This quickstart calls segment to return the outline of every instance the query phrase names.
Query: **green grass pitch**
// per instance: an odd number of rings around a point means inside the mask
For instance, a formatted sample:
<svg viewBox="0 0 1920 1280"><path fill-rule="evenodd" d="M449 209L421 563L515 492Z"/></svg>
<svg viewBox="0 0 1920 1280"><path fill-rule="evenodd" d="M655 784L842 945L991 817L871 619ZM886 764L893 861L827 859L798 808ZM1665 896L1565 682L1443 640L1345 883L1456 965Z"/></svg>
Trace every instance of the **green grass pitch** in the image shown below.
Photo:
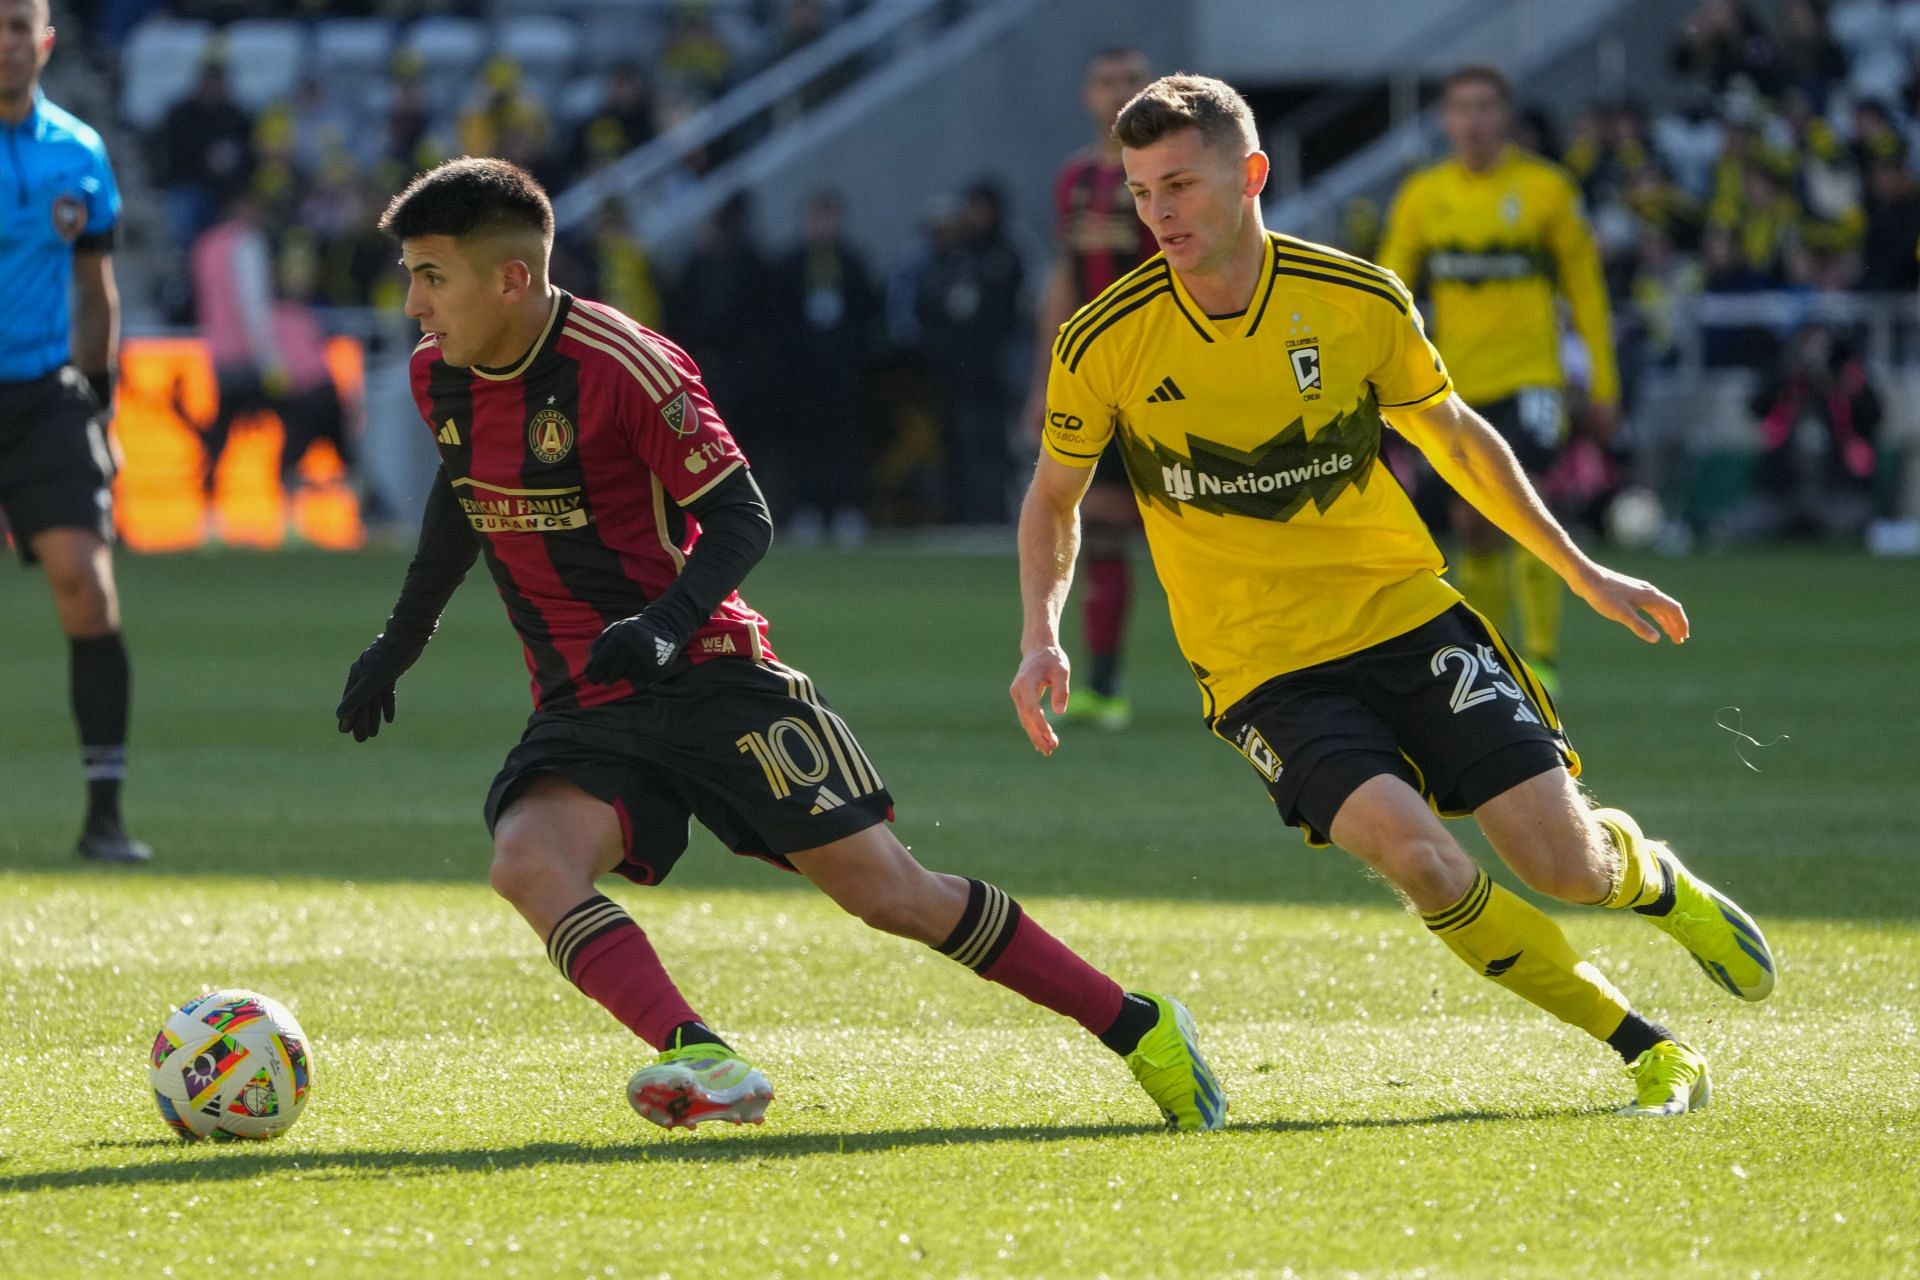
<svg viewBox="0 0 1920 1280"><path fill-rule="evenodd" d="M701 1009L769 1072L779 1093L765 1128L664 1135L630 1113L620 1090L645 1049L550 970L538 942L487 889L480 797L527 711L524 670L489 583L470 581L425 660L401 686L397 724L364 747L336 734L330 714L348 663L385 615L405 556L121 559L137 703L129 818L161 856L150 870L81 869L69 853L81 801L60 640L38 577L9 569L0 592L0 1013L0 1274L37 1277L261 1274L357 1276L1889 1276L1920 1271L1916 790L1920 589L1912 564L1806 553L1634 563L1689 603L1697 637L1683 649L1649 648L1573 607L1562 707L1598 795L1631 811L1761 919L1784 965L1780 991L1759 1007L1729 1001L1666 939L1636 919L1559 911L1571 935L1636 1001L1711 1056L1715 1105L1675 1123L1616 1120L1628 1083L1611 1054L1468 972L1340 853L1310 851L1277 823L1251 769L1204 730L1153 592L1139 606L1133 731L1073 736L1050 762L1027 747L1005 698L1017 631L1011 558L874 551L840 557L778 549L748 585L785 659L810 671L859 733L900 800L899 832L929 864L997 880L1053 930L1128 984L1180 994L1191 1006L1233 1107L1225 1133L1167 1135L1119 1062L1078 1030L910 944L866 932L797 880L699 841L665 887L617 888ZM313 1038L318 1093L297 1129L276 1143L179 1145L162 1126L145 1084L144 1054L169 1005L212 985L251 985L287 1001ZM1733 705L1764 748L1743 764L1715 713Z"/></svg>

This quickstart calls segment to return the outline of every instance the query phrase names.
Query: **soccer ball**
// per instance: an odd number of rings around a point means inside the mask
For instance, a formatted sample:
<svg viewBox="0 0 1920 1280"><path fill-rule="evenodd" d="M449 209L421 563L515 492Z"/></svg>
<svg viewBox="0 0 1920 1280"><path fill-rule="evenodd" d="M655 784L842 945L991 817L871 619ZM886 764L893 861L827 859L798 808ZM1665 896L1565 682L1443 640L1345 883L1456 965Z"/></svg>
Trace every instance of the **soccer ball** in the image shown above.
<svg viewBox="0 0 1920 1280"><path fill-rule="evenodd" d="M154 1041L150 1057L149 1077L161 1115L180 1137L191 1142L217 1132L244 1138L272 1138L288 1130L299 1117L310 1094L314 1073L306 1036L290 1013L281 1003L253 991L235 988L211 992L190 1001L173 1012Z"/></svg>
<svg viewBox="0 0 1920 1280"><path fill-rule="evenodd" d="M1614 498L1605 513L1606 532L1610 541L1616 545L1631 550L1643 549L1652 546L1665 528L1665 514L1659 498L1651 491L1643 487L1632 486L1622 489Z"/></svg>

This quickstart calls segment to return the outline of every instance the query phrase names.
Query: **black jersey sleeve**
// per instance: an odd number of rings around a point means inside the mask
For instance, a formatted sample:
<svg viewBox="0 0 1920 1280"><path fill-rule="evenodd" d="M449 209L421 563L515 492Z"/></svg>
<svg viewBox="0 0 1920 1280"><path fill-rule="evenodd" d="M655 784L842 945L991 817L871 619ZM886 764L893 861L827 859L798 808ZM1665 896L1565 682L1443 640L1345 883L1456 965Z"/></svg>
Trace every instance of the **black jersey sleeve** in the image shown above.
<svg viewBox="0 0 1920 1280"><path fill-rule="evenodd" d="M646 616L667 626L674 638L684 645L765 555L772 543L773 527L767 503L747 467L742 466L685 506L700 521L700 533L678 578L647 607Z"/></svg>
<svg viewBox="0 0 1920 1280"><path fill-rule="evenodd" d="M430 640L443 610L479 554L479 541L460 506L444 467L436 473L425 504L418 543L384 633L396 642L417 652Z"/></svg>

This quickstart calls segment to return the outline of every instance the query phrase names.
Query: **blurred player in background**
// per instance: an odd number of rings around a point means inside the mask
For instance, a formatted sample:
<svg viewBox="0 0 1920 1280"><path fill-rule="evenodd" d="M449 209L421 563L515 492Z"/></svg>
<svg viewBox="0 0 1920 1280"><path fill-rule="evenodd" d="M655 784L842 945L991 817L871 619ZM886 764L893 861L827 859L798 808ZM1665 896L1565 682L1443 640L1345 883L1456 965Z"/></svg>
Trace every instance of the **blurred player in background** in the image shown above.
<svg viewBox="0 0 1920 1280"><path fill-rule="evenodd" d="M1706 1059L1636 1012L1605 976L1578 956L1553 920L1490 879L1449 835L1439 816L1473 814L1499 856L1533 889L1564 901L1639 911L1689 950L1714 983L1742 999L1763 999L1775 985L1771 956L1754 923L1619 810L1590 808L1550 697L1491 625L1438 576L1443 558L1378 451L1387 418L1476 507L1553 566L1593 608L1649 641L1687 636L1684 611L1650 584L1611 572L1583 555L1540 502L1501 436L1462 401L1401 283L1372 263L1263 229L1258 199L1269 173L1246 101L1219 80L1181 75L1156 81L1123 110L1116 124L1131 192L1163 251L1073 316L1052 349L1047 431L1020 523L1024 659L1009 690L1024 728L1043 755L1059 746L1041 703L1065 710L1070 671L1057 639L1091 467L1112 444L1122 451L1181 647L1203 692L1208 727L1238 748L1264 779L1281 817L1315 844L1338 843L1391 882L1448 948L1478 972L1610 1046L1630 1065L1637 1095L1627 1115L1676 1115L1705 1104L1710 1096Z"/></svg>
<svg viewBox="0 0 1920 1280"><path fill-rule="evenodd" d="M1038 298L1032 384L1023 421L1036 431L1043 426L1050 351L1062 325L1078 309L1158 250L1151 232L1135 212L1112 129L1120 109L1152 78L1147 58L1137 50L1116 47L1097 54L1087 66L1082 100L1096 130L1092 146L1068 160L1056 179L1053 198L1057 253ZM1141 524L1117 450L1108 450L1095 467L1092 485L1082 505L1084 578L1083 636L1088 652L1088 678L1073 703L1070 717L1108 728L1124 728L1130 718L1130 703L1122 692L1123 644L1131 598L1129 548Z"/></svg>
<svg viewBox="0 0 1920 1280"><path fill-rule="evenodd" d="M146 862L152 850L124 832L118 800L125 773L130 679L111 558L113 457L107 433L117 352L119 304L110 258L121 202L105 148L94 129L46 99L37 82L56 41L46 0L0 0L0 128L6 135L10 180L0 255L10 297L0 321L0 505L24 561L43 564L70 650L70 688L90 800L77 850L82 857L101 862Z"/></svg>
<svg viewBox="0 0 1920 1280"><path fill-rule="evenodd" d="M1498 430L1536 485L1557 461L1567 437L1567 388L1560 361L1556 295L1565 298L1589 360L1588 427L1601 442L1610 439L1619 422L1619 390L1610 314L1597 248L1581 211L1579 188L1562 168L1511 143L1512 89L1504 74L1489 66L1456 70L1445 82L1440 112L1454 155L1407 178L1393 205L1378 261L1431 300L1436 342L1465 398ZM1457 496L1451 506L1453 530L1460 543L1455 577L1467 599L1498 626L1509 626L1516 606L1521 653L1546 684L1556 687L1563 588L1559 576Z"/></svg>
<svg viewBox="0 0 1920 1280"><path fill-rule="evenodd" d="M713 1033L685 1001L635 921L593 885L609 871L644 885L663 880L686 848L691 815L730 848L799 872L872 927L922 941L985 977L1077 1021L1122 1057L1173 1126L1219 1128L1226 1104L1199 1053L1186 1009L1164 997L1129 994L1042 929L1000 888L923 868L891 833L892 798L872 763L806 675L775 660L764 620L735 590L772 541L767 504L688 355L618 311L548 284L553 217L546 193L526 172L501 160L460 158L416 179L391 204L380 224L399 241L410 282L405 313L426 331L411 360L413 394L441 454L416 553L385 631L353 664L337 714L340 730L364 741L394 716L395 683L422 653L447 602L478 554L484 556L525 650L536 710L490 789L484 812L495 842L490 881L540 935L558 969L662 1055L629 1083L629 1100L644 1117L667 1128L714 1119L758 1123L773 1093L766 1077Z"/></svg>

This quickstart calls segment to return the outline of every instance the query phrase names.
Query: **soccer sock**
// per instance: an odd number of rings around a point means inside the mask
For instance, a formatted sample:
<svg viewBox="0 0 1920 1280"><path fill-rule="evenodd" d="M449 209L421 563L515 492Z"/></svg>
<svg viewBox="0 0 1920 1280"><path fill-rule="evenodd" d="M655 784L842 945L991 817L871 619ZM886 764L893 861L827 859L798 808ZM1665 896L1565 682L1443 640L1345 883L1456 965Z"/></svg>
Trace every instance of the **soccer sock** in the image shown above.
<svg viewBox="0 0 1920 1280"><path fill-rule="evenodd" d="M120 633L114 632L100 637L70 639L70 699L82 747L83 772L89 792L88 821L119 821L119 793L126 769L126 744L130 690L130 666Z"/></svg>
<svg viewBox="0 0 1920 1280"><path fill-rule="evenodd" d="M1660 1024L1649 1021L1630 1011L1615 1031L1605 1038L1607 1042L1630 1065L1644 1052L1661 1041L1676 1039L1672 1033Z"/></svg>
<svg viewBox="0 0 1920 1280"><path fill-rule="evenodd" d="M1484 552L1463 549L1453 562L1453 573L1455 584L1472 607L1503 632L1509 624L1512 597L1507 560L1502 550Z"/></svg>
<svg viewBox="0 0 1920 1280"><path fill-rule="evenodd" d="M1671 872L1659 859L1653 842L1646 840L1630 817L1618 809L1598 809L1592 814L1618 854L1617 870L1612 890L1598 905L1608 908L1630 908L1647 915L1665 915L1673 908L1674 896Z"/></svg>
<svg viewBox="0 0 1920 1280"><path fill-rule="evenodd" d="M1527 660L1552 664L1556 661L1565 594L1563 582L1549 566L1524 548L1514 544L1509 550L1513 588L1519 623L1521 653Z"/></svg>
<svg viewBox="0 0 1920 1280"><path fill-rule="evenodd" d="M1130 565L1125 555L1088 556L1086 567L1087 588L1083 601L1084 634L1092 666L1090 683L1093 691L1104 696L1115 696L1119 687L1119 658L1131 592Z"/></svg>
<svg viewBox="0 0 1920 1280"><path fill-rule="evenodd" d="M1159 1009L1152 1001L1133 993L1125 993L1121 1010L1110 1028L1098 1037L1105 1046L1124 1057L1132 1053L1146 1033L1151 1030L1159 1018Z"/></svg>
<svg viewBox="0 0 1920 1280"><path fill-rule="evenodd" d="M623 909L603 895L596 894L565 913L546 941L549 958L561 972L629 1029L656 1049L668 1048L676 1031L691 1023L705 1026L681 995L640 928Z"/></svg>
<svg viewBox="0 0 1920 1280"><path fill-rule="evenodd" d="M969 902L956 928L935 949L986 978L1075 1021L1097 1037L1114 1031L1126 1005L1125 994L1117 983L1093 967L1027 917L1016 902L1001 889L977 880L969 880Z"/></svg>
<svg viewBox="0 0 1920 1280"><path fill-rule="evenodd" d="M731 1046L702 1022L692 1021L677 1025L669 1034L663 1049L676 1050L696 1045L713 1045L731 1052Z"/></svg>
<svg viewBox="0 0 1920 1280"><path fill-rule="evenodd" d="M1428 928L1452 951L1475 970L1559 1018L1603 1041L1614 1034L1631 1011L1627 999L1596 969L1576 954L1558 926L1550 918L1478 871L1471 888L1457 903L1422 917Z"/></svg>

